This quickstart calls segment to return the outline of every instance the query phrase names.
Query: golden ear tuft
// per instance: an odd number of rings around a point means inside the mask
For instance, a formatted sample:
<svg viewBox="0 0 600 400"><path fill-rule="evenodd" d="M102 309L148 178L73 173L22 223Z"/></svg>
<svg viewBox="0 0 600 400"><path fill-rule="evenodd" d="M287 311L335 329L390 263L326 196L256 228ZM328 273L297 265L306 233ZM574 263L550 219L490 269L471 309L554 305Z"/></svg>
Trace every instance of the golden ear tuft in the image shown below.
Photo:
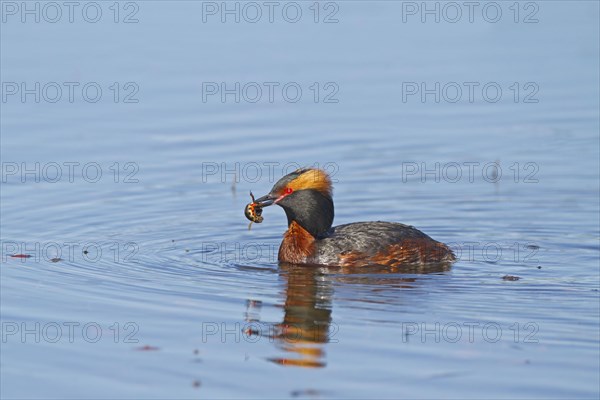
<svg viewBox="0 0 600 400"><path fill-rule="evenodd" d="M331 196L332 194L332 186L331 181L327 173L320 169L309 169L290 182L287 186L295 190L293 191L311 189L316 190L326 195Z"/></svg>

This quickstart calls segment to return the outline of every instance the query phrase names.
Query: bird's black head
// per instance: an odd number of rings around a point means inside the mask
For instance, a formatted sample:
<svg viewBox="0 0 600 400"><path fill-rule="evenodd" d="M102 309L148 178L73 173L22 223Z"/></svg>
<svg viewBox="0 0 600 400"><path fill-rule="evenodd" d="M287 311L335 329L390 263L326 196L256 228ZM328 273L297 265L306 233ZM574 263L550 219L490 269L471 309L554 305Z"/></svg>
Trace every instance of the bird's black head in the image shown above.
<svg viewBox="0 0 600 400"><path fill-rule="evenodd" d="M334 217L334 208L332 198L332 186L329 176L323 170L310 168L297 170L283 177L276 183L268 194L256 200L260 207L264 207L274 204L281 206L287 214L288 226L295 221L313 236L317 237L324 234L331 228Z"/></svg>

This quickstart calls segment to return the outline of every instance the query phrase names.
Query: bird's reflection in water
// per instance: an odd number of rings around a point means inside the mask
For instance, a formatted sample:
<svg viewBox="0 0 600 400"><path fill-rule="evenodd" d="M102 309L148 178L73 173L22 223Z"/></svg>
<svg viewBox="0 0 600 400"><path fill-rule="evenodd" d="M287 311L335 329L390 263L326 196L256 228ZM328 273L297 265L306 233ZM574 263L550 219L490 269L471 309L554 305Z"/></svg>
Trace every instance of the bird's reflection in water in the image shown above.
<svg viewBox="0 0 600 400"><path fill-rule="evenodd" d="M390 274L423 274L444 272L450 269L450 264L439 264L424 266L407 266L403 268L395 268L375 266L349 269L280 263L279 274L281 279L285 280L283 321L272 325L268 330L262 329L260 334L266 335L285 353L285 357L267 359L280 365L313 368L321 368L326 366L325 355L325 344L336 340L337 326L331 319L332 310L333 288L335 283L367 285L375 292L384 287L390 290L400 290L413 287L418 278L399 275L390 276ZM260 322L260 303L255 300L248 300L247 321Z"/></svg>

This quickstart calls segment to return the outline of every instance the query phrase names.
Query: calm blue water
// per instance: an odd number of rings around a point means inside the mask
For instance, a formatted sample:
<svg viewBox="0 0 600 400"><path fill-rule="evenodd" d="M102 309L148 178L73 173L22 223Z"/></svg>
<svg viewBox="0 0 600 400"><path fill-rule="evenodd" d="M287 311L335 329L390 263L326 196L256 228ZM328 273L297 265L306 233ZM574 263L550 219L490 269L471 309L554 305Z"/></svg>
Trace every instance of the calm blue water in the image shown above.
<svg viewBox="0 0 600 400"><path fill-rule="evenodd" d="M270 23L269 8L261 3L226 3L240 15L224 13L222 2L156 1L78 3L69 22L69 8L28 1L28 15L21 2L2 2L1 33L1 310L0 396L4 398L593 398L600 396L599 145L599 3L558 1L477 3L470 22L469 9L428 1L429 10L439 9L439 23L416 2L276 2ZM264 224L249 226L242 212L250 190L261 196L285 173L304 165L319 165L333 174L337 224L363 220L388 220L412 224L454 248L460 260L450 268L344 271L277 265L277 250L286 222L282 209L266 208Z"/></svg>

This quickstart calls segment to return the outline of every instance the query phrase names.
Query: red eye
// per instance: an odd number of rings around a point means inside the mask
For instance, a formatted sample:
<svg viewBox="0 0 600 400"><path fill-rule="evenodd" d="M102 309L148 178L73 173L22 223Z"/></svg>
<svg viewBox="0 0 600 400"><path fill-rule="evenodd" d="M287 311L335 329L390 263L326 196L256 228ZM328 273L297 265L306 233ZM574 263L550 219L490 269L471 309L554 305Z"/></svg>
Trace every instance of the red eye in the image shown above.
<svg viewBox="0 0 600 400"><path fill-rule="evenodd" d="M286 188L284 193L287 195L291 194L293 191L294 190L290 187L288 187Z"/></svg>

